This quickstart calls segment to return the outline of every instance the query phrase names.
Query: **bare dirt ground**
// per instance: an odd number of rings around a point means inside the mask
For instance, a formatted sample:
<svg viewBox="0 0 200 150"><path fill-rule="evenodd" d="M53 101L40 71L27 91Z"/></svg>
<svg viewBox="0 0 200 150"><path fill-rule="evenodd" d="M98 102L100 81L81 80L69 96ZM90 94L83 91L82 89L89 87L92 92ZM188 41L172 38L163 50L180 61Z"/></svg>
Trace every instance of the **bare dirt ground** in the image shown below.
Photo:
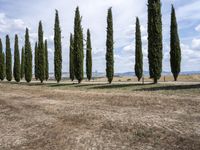
<svg viewBox="0 0 200 150"><path fill-rule="evenodd" d="M78 149L82 150L87 149L95 149L99 150L103 149L148 150L200 150L200 84L190 85L160 85L156 86L148 85L144 86L136 85L127 85L123 84L119 85L95 85L85 84L79 85L59 84L61 85L53 84L46 85L32 84L19 84L0 83L0 150L59 150Z"/></svg>

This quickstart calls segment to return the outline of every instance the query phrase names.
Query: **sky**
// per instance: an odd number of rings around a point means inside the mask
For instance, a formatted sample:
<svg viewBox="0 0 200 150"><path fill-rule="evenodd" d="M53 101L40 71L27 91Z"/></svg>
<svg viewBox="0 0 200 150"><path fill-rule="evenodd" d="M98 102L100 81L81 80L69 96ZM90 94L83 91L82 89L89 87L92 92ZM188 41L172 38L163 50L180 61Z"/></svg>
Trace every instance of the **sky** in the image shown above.
<svg viewBox="0 0 200 150"><path fill-rule="evenodd" d="M55 8L59 11L60 22L62 33L63 72L68 72L69 68L69 43L70 33L73 33L74 16L76 7L79 6L84 34L84 39L86 39L86 32L88 28L91 30L92 49L93 59L93 71L105 72L106 34L106 17L108 8L112 7L113 12L114 34L114 46L115 68L115 72L119 73L126 72L134 72L135 56L135 23L137 15L140 19L142 37L144 60L144 70L148 72L147 43L147 0L55 0L0 0L0 37L3 41L4 51L5 49L5 36L9 33L11 40L12 55L14 50L14 38L15 34L18 34L21 48L24 44L24 38L25 28L28 27L30 31L30 36L33 53L34 55L34 44L37 40L37 32L39 21L41 20L43 24L44 34L44 38L48 40L49 63L50 67L50 72L53 72L54 68L53 61L54 55L53 34L55 15ZM199 10L200 0L161 0L162 4L163 37L163 71L170 71L170 58L169 54L170 48L170 23L171 5L173 4L176 10L177 19L182 52L182 71L200 71L200 8Z"/></svg>

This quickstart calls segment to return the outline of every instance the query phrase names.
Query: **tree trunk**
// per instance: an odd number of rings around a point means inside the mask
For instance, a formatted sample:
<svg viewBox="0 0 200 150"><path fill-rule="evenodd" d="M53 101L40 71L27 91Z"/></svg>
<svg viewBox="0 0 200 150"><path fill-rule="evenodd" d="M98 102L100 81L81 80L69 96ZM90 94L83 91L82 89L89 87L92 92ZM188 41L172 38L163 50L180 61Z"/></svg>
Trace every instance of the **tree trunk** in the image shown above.
<svg viewBox="0 0 200 150"><path fill-rule="evenodd" d="M157 78L154 78L154 84L157 84L158 82Z"/></svg>

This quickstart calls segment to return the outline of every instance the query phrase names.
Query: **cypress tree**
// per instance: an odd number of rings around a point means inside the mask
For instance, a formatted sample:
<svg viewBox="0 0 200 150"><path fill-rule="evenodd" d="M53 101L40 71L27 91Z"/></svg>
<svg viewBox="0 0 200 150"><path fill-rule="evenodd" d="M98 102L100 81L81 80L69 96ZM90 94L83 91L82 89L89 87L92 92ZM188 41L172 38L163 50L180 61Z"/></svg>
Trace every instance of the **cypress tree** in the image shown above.
<svg viewBox="0 0 200 150"><path fill-rule="evenodd" d="M0 80L3 81L5 77L4 70L5 63L4 61L4 57L3 54L4 56L3 49L2 42L0 38Z"/></svg>
<svg viewBox="0 0 200 150"><path fill-rule="evenodd" d="M56 81L59 83L62 77L62 54L61 39L61 32L59 19L58 12L56 9L55 19L54 34L54 50L55 48L54 57L54 72Z"/></svg>
<svg viewBox="0 0 200 150"><path fill-rule="evenodd" d="M29 39L29 32L28 28L26 28L25 41L25 58L24 67L25 75L25 79L28 83L31 82L32 78L32 52L31 45Z"/></svg>
<svg viewBox="0 0 200 150"><path fill-rule="evenodd" d="M113 36L113 21L112 12L112 8L110 8L108 9L107 24L107 34L106 49L106 75L108 79L108 82L111 83L112 83L113 78L114 74L114 62L113 51L114 47Z"/></svg>
<svg viewBox="0 0 200 150"><path fill-rule="evenodd" d="M10 45L10 39L8 35L6 37L6 79L9 81L13 80L12 79L12 57Z"/></svg>
<svg viewBox="0 0 200 150"><path fill-rule="evenodd" d="M179 38L178 31L178 25L177 25L175 9L174 8L172 4L171 20L171 30L170 34L171 34L170 44L171 50L170 49L170 54L171 58L170 56L171 71L174 77L174 79L176 82L181 69L181 51Z"/></svg>
<svg viewBox="0 0 200 150"><path fill-rule="evenodd" d="M14 65L13 74L16 82L20 82L20 59L19 50L18 41L18 37L19 36L15 35L15 39L14 52Z"/></svg>
<svg viewBox="0 0 200 150"><path fill-rule="evenodd" d="M74 28L74 66L75 76L78 81L78 83L81 83L82 79L83 81L84 74L83 67L84 53L83 49L84 51L83 38L83 30L81 24L81 18L79 10L79 7L76 8L75 16L74 25L75 23Z"/></svg>
<svg viewBox="0 0 200 150"><path fill-rule="evenodd" d="M24 67L25 63L24 65L25 61L25 54L24 47L22 47L21 56L21 79L25 78L24 77L24 73L25 75L24 71Z"/></svg>
<svg viewBox="0 0 200 150"><path fill-rule="evenodd" d="M75 77L74 72L74 38L72 34L70 36L70 54L69 59L70 57L70 61L69 65L71 66L69 66L70 78L73 82L74 78L74 75Z"/></svg>
<svg viewBox="0 0 200 150"><path fill-rule="evenodd" d="M136 38L135 45L135 75L137 76L138 80L139 82L141 78L142 78L143 74L143 61L142 46L141 33L140 28L140 24L138 16L136 19L136 30L135 34Z"/></svg>
<svg viewBox="0 0 200 150"><path fill-rule="evenodd" d="M45 47L44 45L45 49L45 80L47 81L49 78L49 69L48 56L48 44L46 39L45 42Z"/></svg>
<svg viewBox="0 0 200 150"><path fill-rule="evenodd" d="M154 83L157 83L161 76L162 68L162 57L163 59L162 50L162 25L161 4L160 0L148 0L148 53L149 65L150 79L151 77L154 81Z"/></svg>
<svg viewBox="0 0 200 150"><path fill-rule="evenodd" d="M42 84L43 82L43 81L45 78L45 53L43 39L43 34L42 23L40 20L39 24L38 33L38 77L41 82Z"/></svg>
<svg viewBox="0 0 200 150"><path fill-rule="evenodd" d="M38 76L38 45L36 41L35 46L35 78L37 81L39 77Z"/></svg>
<svg viewBox="0 0 200 150"><path fill-rule="evenodd" d="M87 44L86 59L86 69L87 79L90 81L92 77L92 51L91 40L90 35L90 31L88 28L87 33Z"/></svg>
<svg viewBox="0 0 200 150"><path fill-rule="evenodd" d="M3 58L4 68L4 79L6 76L6 61L5 63L6 59L4 51L2 54L3 54Z"/></svg>
<svg viewBox="0 0 200 150"><path fill-rule="evenodd" d="M46 77L46 60L45 47L45 42L43 43L44 53L44 80Z"/></svg>

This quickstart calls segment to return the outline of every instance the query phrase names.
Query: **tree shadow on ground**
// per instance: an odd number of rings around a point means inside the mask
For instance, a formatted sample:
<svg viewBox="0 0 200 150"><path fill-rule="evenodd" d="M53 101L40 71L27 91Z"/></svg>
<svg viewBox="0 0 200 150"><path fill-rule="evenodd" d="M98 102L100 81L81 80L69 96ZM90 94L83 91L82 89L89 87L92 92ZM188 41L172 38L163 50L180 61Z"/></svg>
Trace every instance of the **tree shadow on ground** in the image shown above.
<svg viewBox="0 0 200 150"><path fill-rule="evenodd" d="M91 89L118 89L122 88L135 87L139 87L143 86L154 85L151 83L147 83L149 84L108 84L92 87L88 88Z"/></svg>
<svg viewBox="0 0 200 150"><path fill-rule="evenodd" d="M47 86L50 87L59 87L72 86L76 85L76 83L51 83L49 84L48 82Z"/></svg>
<svg viewBox="0 0 200 150"><path fill-rule="evenodd" d="M20 82L18 83L14 81L8 82L10 81L2 81L4 82L0 82L2 84L8 84L19 85L34 86L40 86L53 87L57 87L66 86L75 85L75 82L74 84L72 83L55 83L57 82L53 83L49 83L44 81L42 84L40 81L29 82L31 83L24 82Z"/></svg>
<svg viewBox="0 0 200 150"><path fill-rule="evenodd" d="M140 84L142 83L125 84L127 83L123 84L124 83L118 84L114 83L112 84L104 83L106 84L101 83L97 83L91 84L93 83L85 84L87 83L82 84L74 83L49 83L43 82L45 83L35 82L28 83L26 82L19 82L19 83L12 81L13 82L6 81L2 81L4 82L0 82L2 84L7 84L20 85L33 86L37 86L56 87L75 87L79 88L84 87L88 89L88 90L109 89L120 89L127 88L131 90L132 91L169 91L184 90L195 89L199 89L200 91L200 84L196 84L178 85L173 85L157 84L157 85L152 83Z"/></svg>
<svg viewBox="0 0 200 150"><path fill-rule="evenodd" d="M21 85L34 86L45 86L46 84L47 83L34 82L35 83L29 82L31 83L23 82L18 82L20 83L12 81L11 82L7 81L2 81L4 82L0 82L0 83L5 84L10 84L17 85Z"/></svg>
<svg viewBox="0 0 200 150"><path fill-rule="evenodd" d="M76 84L75 87L89 87L92 86L90 87L95 86L99 86L104 84L99 83L95 84L89 83L91 84Z"/></svg>
<svg viewBox="0 0 200 150"><path fill-rule="evenodd" d="M169 91L172 90L170 91L179 90L196 89L200 89L200 84L195 84L197 85L192 84L194 85L165 85L153 87L148 87L148 88L146 87L138 89L135 90L138 91Z"/></svg>

